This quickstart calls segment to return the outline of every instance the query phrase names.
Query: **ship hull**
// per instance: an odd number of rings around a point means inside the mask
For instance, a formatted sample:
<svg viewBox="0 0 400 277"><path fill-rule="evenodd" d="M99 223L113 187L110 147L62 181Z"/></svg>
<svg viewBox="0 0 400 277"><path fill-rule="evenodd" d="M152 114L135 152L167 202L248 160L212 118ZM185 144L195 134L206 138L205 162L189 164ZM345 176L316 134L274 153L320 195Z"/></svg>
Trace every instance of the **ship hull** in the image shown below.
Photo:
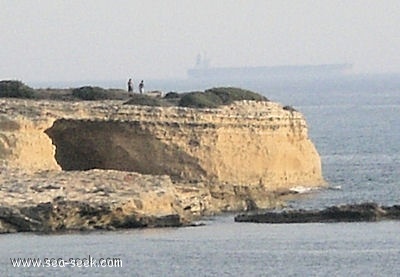
<svg viewBox="0 0 400 277"><path fill-rule="evenodd" d="M352 66L348 64L326 64L322 65L309 65L287 66L254 67L219 67L197 68L189 69L187 73L190 78L201 79L233 80L254 79L295 79L318 78L339 76L345 74Z"/></svg>

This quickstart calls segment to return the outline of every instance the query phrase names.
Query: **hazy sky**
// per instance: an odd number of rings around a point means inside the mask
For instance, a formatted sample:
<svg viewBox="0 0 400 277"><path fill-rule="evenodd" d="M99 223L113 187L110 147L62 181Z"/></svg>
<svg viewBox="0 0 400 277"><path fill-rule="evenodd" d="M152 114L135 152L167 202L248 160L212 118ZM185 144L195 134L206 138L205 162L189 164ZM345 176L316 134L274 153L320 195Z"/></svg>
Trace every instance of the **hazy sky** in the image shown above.
<svg viewBox="0 0 400 277"><path fill-rule="evenodd" d="M244 0L147 0L134 1L130 0L0 0L0 79L18 79L26 82L41 81L116 80L132 76L136 79L149 78L185 78L187 69L193 66L198 53L206 52L213 66L272 65L342 63L353 63L355 72L400 72L400 0L262 0L258 1Z"/></svg>

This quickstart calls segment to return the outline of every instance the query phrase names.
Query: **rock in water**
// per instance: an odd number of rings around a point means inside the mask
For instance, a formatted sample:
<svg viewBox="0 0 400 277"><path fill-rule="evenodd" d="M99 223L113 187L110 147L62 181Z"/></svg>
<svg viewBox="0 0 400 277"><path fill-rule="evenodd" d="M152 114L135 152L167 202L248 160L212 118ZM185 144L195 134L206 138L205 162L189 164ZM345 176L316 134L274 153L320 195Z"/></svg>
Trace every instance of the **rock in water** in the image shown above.
<svg viewBox="0 0 400 277"><path fill-rule="evenodd" d="M396 220L400 219L400 206L396 205L390 207L380 206L375 203L364 203L360 204L354 204L335 206L329 207L323 210L292 210L277 212L254 213L240 214L235 217L235 222L273 223L308 223L349 222L372 221L384 220L385 219Z"/></svg>

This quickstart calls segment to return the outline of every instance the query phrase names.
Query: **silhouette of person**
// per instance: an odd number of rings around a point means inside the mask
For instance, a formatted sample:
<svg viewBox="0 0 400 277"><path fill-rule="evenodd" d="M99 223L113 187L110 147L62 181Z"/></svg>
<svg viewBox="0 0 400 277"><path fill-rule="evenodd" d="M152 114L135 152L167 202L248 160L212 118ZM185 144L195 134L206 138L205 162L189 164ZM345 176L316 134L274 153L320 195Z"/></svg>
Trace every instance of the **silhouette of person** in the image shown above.
<svg viewBox="0 0 400 277"><path fill-rule="evenodd" d="M127 86L128 84L128 92L132 93L133 91L133 85L134 85L132 80L131 77L128 81Z"/></svg>
<svg viewBox="0 0 400 277"><path fill-rule="evenodd" d="M144 81L142 80L139 85L139 90L140 94L143 94L144 92Z"/></svg>

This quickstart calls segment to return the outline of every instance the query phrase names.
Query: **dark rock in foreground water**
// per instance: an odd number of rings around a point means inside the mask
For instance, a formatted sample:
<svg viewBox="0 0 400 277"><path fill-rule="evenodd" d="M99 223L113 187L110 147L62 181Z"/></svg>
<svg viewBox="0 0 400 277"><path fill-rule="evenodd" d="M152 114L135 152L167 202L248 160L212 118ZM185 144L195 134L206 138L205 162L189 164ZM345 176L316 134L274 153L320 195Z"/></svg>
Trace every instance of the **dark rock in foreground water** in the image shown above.
<svg viewBox="0 0 400 277"><path fill-rule="evenodd" d="M388 220L400 220L400 205L396 205L388 207L379 205L375 203L363 203L361 204L351 204L329 207L323 210L293 210L278 212L250 213L240 214L235 217L235 222L271 223L312 223L319 222L317 223L340 222L352 222Z"/></svg>
<svg viewBox="0 0 400 277"><path fill-rule="evenodd" d="M29 232L42 232L46 233L60 231L78 231L102 229L112 230L123 228L167 227L179 227L184 225L181 217L177 214L163 215L157 216L151 215L147 216L139 215L123 215L122 210L112 211L111 206L89 204L84 202L73 201L55 200L54 202L42 203L36 206L17 208L19 207L0 207L0 233Z"/></svg>

